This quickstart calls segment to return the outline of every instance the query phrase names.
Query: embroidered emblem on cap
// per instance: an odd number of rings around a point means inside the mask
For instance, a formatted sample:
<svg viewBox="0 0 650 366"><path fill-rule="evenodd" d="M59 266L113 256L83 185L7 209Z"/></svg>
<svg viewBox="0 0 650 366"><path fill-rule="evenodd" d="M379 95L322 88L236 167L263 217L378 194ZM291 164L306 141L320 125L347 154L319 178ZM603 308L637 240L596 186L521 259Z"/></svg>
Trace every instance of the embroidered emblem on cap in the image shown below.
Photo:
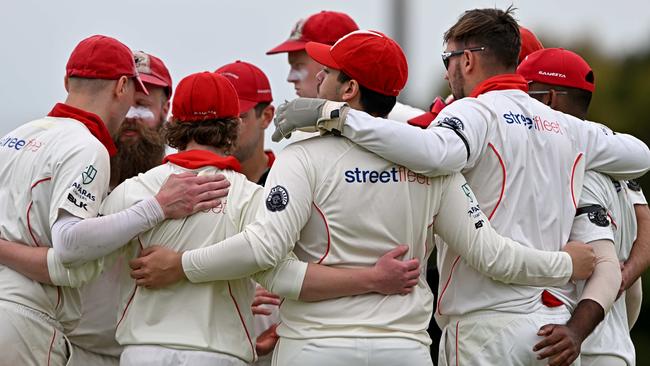
<svg viewBox="0 0 650 366"><path fill-rule="evenodd" d="M300 40L302 37L303 28L305 21L305 19L300 19L295 25L290 34L290 35L289 39L294 40Z"/></svg>
<svg viewBox="0 0 650 366"><path fill-rule="evenodd" d="M288 192L284 187L277 185L271 189L268 196L266 200L266 206L268 210L272 212L276 212L281 211L285 209L289 201L289 196Z"/></svg>
<svg viewBox="0 0 650 366"><path fill-rule="evenodd" d="M151 72L150 57L145 53L140 51L136 51L135 53L134 51L134 58L136 66L136 68L139 73L149 74L153 73Z"/></svg>

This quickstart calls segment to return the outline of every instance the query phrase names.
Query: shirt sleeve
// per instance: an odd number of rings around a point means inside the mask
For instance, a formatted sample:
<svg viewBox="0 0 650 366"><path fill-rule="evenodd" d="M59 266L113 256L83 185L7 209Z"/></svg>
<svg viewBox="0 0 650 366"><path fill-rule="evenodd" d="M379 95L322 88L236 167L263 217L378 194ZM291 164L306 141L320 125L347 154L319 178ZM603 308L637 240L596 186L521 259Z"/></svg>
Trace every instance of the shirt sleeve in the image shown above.
<svg viewBox="0 0 650 366"><path fill-rule="evenodd" d="M633 205L646 205L648 204L640 185L636 180L630 180L626 182L627 190L626 189L628 198Z"/></svg>
<svg viewBox="0 0 650 366"><path fill-rule="evenodd" d="M463 258L467 264L483 274L501 282L538 286L558 286L566 284L572 275L572 262L570 256L564 252L542 251L524 246L510 239L501 236L492 228L488 219L480 209L477 200L461 173L444 178L440 208L434 223L434 230L449 247Z"/></svg>
<svg viewBox="0 0 650 366"><path fill-rule="evenodd" d="M427 130L406 124L372 117L364 112L356 110L350 110L347 115L343 134L355 143L388 160L404 166L417 173L429 176L449 175L473 166L480 157L485 147L491 113L480 101L474 98L464 98L444 108ZM408 150L404 147L408 143Z"/></svg>
<svg viewBox="0 0 650 366"><path fill-rule="evenodd" d="M278 265L271 269L256 273L252 278L266 289L271 292L292 300L299 300L299 298L306 273L308 267L308 263L300 261L292 251L288 256L283 259Z"/></svg>
<svg viewBox="0 0 650 366"><path fill-rule="evenodd" d="M49 275L51 280L54 285L59 286L78 288L83 286L96 279L102 273L105 268L110 268L131 246L127 245L103 257L74 267L66 267L53 249L49 249L47 255L47 262Z"/></svg>
<svg viewBox="0 0 650 366"><path fill-rule="evenodd" d="M49 218L51 228L58 217L60 210L64 210L75 216L82 218L97 217L102 200L107 196L110 174L109 156L105 149L91 142L86 146L80 142L80 146L68 152L60 159L54 169L52 194Z"/></svg>
<svg viewBox="0 0 650 366"><path fill-rule="evenodd" d="M577 240L587 243L598 240L607 240L614 241L614 234L613 227L608 216L608 209L612 204L611 196L607 192L608 189L607 184L613 185L611 179L597 172L589 171L585 176L583 187L570 235L570 240Z"/></svg>
<svg viewBox="0 0 650 366"><path fill-rule="evenodd" d="M250 224L240 233L212 246L184 252L182 258L183 269L188 279L193 282L201 282L239 278L249 276L256 272L276 266L292 251L295 243L299 239L300 232L310 216L315 184L315 173L307 155L298 143L289 146L279 155L269 173L263 197L264 213L262 219Z"/></svg>
<svg viewBox="0 0 650 366"><path fill-rule="evenodd" d="M622 180L638 178L650 170L650 151L645 143L631 135L614 133L606 127L596 123L583 121L573 118L567 118L568 124L573 130L574 136L576 136L581 149L585 154L586 170L594 170L606 174L618 180Z"/></svg>

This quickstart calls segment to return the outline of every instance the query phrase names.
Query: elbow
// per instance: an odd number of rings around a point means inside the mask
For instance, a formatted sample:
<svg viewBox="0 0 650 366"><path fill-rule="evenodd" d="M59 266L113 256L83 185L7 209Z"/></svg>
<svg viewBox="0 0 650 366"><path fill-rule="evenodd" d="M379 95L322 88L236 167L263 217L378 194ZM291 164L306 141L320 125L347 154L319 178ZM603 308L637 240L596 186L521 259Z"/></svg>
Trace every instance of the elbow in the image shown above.
<svg viewBox="0 0 650 366"><path fill-rule="evenodd" d="M75 251L69 249L61 245L53 246L54 253L58 259L65 267L69 267L74 266L81 262L81 257L75 254Z"/></svg>

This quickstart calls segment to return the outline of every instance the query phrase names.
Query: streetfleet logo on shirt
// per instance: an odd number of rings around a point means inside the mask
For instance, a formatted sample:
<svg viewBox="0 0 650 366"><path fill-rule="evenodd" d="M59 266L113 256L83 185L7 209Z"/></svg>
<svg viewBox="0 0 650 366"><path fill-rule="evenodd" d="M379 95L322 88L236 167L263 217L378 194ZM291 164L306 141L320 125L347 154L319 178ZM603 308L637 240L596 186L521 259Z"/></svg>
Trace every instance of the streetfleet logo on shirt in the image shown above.
<svg viewBox="0 0 650 366"><path fill-rule="evenodd" d="M530 130L533 130L543 132L554 133L562 135L564 134L560 125L558 121L550 121L546 119L539 116L533 116L532 118L522 114L516 114L511 111L502 115L506 123L510 125L521 125L526 127Z"/></svg>
<svg viewBox="0 0 650 366"><path fill-rule="evenodd" d="M400 167L393 167L389 170L380 171L374 170L363 170L357 167L344 172L345 182L350 183L398 183L400 182L415 183L426 185L431 185L431 178L414 172L404 167L398 166Z"/></svg>
<svg viewBox="0 0 650 366"><path fill-rule="evenodd" d="M44 143L31 139L27 141L23 139L15 137L10 136L6 136L0 139L0 147L12 150L19 151L23 150L26 151L35 152L41 148L44 144Z"/></svg>

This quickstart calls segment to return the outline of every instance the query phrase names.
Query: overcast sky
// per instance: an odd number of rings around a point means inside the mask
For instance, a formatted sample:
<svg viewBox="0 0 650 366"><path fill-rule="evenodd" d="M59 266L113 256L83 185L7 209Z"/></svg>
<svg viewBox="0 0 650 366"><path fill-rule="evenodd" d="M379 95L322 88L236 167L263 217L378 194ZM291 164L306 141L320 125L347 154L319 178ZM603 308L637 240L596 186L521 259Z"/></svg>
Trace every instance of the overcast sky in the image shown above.
<svg viewBox="0 0 650 366"><path fill-rule="evenodd" d="M239 59L256 64L269 75L276 103L295 97L292 86L285 81L288 68L285 54L266 56L265 52L286 39L296 21L320 10L334 10L348 13L364 29L375 29L393 35L392 0L265 0L210 1L206 0L142 0L138 1L116 0L107 1L77 0L4 0L0 18L0 36L2 52L0 63L0 136L26 121L45 115L55 102L65 100L63 78L68 55L80 40L92 34L105 34L119 39L130 47L154 54L162 58L170 70L175 84L184 76L194 72L215 69L224 64ZM480 7L506 7L513 2L518 9L516 16L520 22L541 36L562 42L546 46L568 46L577 39L590 38L596 41L602 51L615 55L636 52L650 46L650 6L647 0L608 1L600 0L561 1L557 0L468 1L403 0L407 7L407 41L404 45L409 63L409 81L403 97L424 108L430 101L434 90L443 84L443 67L439 56L442 49L442 34L464 10Z"/></svg>

